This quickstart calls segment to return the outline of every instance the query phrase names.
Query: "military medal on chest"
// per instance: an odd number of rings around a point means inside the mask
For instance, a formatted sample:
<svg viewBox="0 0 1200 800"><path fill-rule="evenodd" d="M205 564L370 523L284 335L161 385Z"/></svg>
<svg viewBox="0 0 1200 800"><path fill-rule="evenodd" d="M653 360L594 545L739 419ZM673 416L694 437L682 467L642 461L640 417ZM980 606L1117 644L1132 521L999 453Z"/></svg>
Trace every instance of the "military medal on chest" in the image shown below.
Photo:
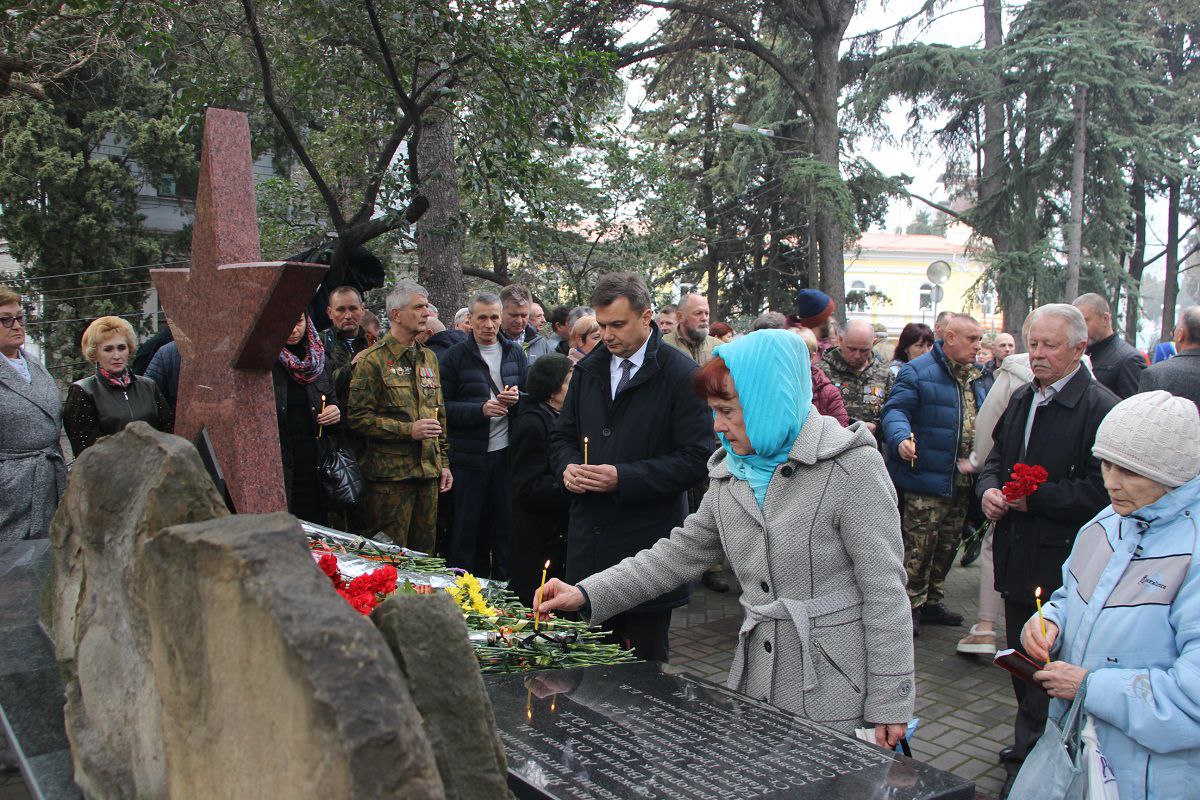
<svg viewBox="0 0 1200 800"><path fill-rule="evenodd" d="M421 381L421 386L426 389L434 389L436 386L432 368L426 367L420 367L418 371Z"/></svg>

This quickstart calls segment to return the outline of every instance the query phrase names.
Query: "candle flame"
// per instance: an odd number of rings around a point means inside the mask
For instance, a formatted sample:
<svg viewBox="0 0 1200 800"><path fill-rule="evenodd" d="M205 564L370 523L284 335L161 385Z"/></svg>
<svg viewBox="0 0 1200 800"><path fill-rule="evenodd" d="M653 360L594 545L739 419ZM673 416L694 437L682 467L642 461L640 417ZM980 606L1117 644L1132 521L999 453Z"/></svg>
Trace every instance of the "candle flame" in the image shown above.
<svg viewBox="0 0 1200 800"><path fill-rule="evenodd" d="M550 564L550 560L548 559L545 563L544 568L547 569L549 568Z"/></svg>
<svg viewBox="0 0 1200 800"><path fill-rule="evenodd" d="M1035 590L1035 597L1040 598L1042 593L1042 589L1039 585Z"/></svg>

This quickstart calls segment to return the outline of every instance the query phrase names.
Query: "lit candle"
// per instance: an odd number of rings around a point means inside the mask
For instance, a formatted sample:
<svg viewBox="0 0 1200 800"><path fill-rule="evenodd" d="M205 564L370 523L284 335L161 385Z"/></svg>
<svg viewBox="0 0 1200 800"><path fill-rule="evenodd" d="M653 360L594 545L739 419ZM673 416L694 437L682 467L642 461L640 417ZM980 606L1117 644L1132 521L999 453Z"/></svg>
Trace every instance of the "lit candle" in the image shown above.
<svg viewBox="0 0 1200 800"><path fill-rule="evenodd" d="M546 581L547 573L550 562L548 559L544 565L534 611L535 623L535 631L539 630L540 616L540 611L539 613L541 599L540 595Z"/></svg>
<svg viewBox="0 0 1200 800"><path fill-rule="evenodd" d="M321 396L321 414L324 414L326 407L326 397L323 393ZM321 437L323 430L323 424L319 426L318 435L317 439Z"/></svg>
<svg viewBox="0 0 1200 800"><path fill-rule="evenodd" d="M1048 645L1048 638L1046 626L1042 610L1041 596L1042 590L1039 585L1035 590L1035 601L1040 625L1044 640L1046 640ZM1049 655L1047 655L1046 664L1049 665Z"/></svg>
<svg viewBox="0 0 1200 800"><path fill-rule="evenodd" d="M588 449L589 439L586 435L583 440L583 464L586 465L588 464Z"/></svg>

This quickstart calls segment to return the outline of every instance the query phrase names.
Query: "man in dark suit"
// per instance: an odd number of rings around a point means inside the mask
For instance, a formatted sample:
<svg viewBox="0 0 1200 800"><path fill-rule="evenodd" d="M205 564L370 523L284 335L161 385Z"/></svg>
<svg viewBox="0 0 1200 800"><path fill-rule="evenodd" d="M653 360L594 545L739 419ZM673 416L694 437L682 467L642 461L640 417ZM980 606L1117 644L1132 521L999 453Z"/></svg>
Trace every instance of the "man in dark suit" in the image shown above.
<svg viewBox="0 0 1200 800"><path fill-rule="evenodd" d="M1147 366L1144 356L1114 331L1111 311L1108 301L1099 294L1089 293L1074 299L1073 304L1083 315L1088 330L1088 345L1086 352L1091 360L1091 368L1096 380L1122 399L1137 393L1140 375Z"/></svg>
<svg viewBox="0 0 1200 800"><path fill-rule="evenodd" d="M1139 393L1156 390L1165 390L1174 395L1190 399L1200 407L1200 306L1191 306L1183 311L1174 333L1174 339L1177 355L1152 366L1142 372L1138 388Z"/></svg>
<svg viewBox="0 0 1200 800"><path fill-rule="evenodd" d="M1080 363L1089 335L1081 311L1067 304L1049 304L1033 311L1027 340L1034 380L1015 391L993 432L994 446L978 478L977 489L986 516L996 522L994 535L995 587L1004 597L1008 641L1019 649L1020 632L1025 620L1035 613L1035 588L1040 587L1044 599L1062 584L1061 571L1079 528L1109 503L1098 460L1091 453L1098 425L1119 399L1094 379ZM1045 728L1049 697L1020 679L1012 680L1018 703L1014 745L1001 753L1011 780ZM1027 498L1008 502L1001 491L1017 462L1044 467L1049 479Z"/></svg>
<svg viewBox="0 0 1200 800"><path fill-rule="evenodd" d="M572 498L568 534L566 576L573 584L649 547L681 525L688 512L687 491L706 475L706 463L714 448L712 417L705 402L689 386L697 364L677 349L664 344L653 318L650 294L642 278L629 272L603 275L591 298L603 339L576 367L558 424L551 437L551 461ZM616 642L635 649L640 659L667 661L671 610L688 602L691 587L683 586L610 620Z"/></svg>

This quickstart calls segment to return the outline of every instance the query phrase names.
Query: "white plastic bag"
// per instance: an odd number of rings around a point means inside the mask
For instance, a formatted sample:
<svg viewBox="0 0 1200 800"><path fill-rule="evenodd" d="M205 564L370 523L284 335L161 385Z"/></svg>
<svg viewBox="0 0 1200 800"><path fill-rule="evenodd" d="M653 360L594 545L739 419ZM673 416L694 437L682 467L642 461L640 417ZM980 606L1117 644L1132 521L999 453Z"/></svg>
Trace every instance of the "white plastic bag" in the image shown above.
<svg viewBox="0 0 1200 800"><path fill-rule="evenodd" d="M1087 789L1086 800L1120 800L1115 773L1100 747L1093 717L1088 714L1081 735L1084 765L1087 777Z"/></svg>

